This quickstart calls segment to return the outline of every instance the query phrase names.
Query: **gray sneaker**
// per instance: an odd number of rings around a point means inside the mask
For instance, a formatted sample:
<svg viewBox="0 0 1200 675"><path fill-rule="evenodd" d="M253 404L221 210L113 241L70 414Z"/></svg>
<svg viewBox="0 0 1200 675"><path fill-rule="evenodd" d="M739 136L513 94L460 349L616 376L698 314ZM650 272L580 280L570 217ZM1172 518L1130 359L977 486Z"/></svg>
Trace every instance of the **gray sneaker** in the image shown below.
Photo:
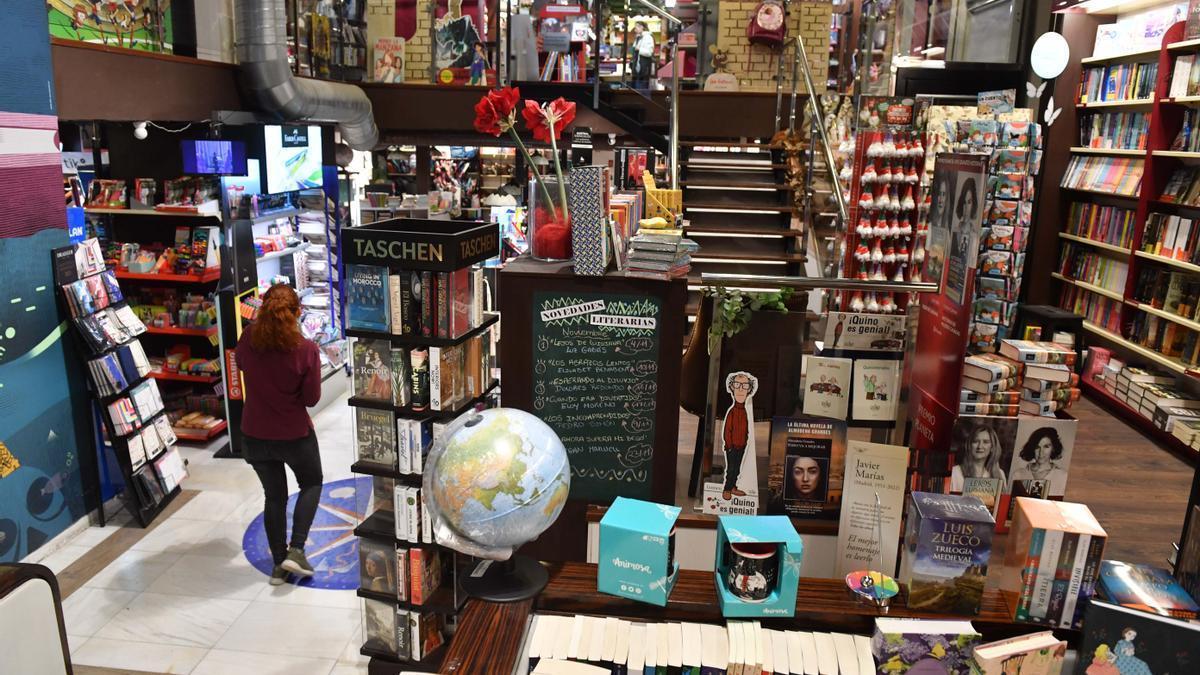
<svg viewBox="0 0 1200 675"><path fill-rule="evenodd" d="M301 577L311 577L314 573L314 569L306 558L303 549L292 547L289 550L285 559L280 565L281 568L291 573Z"/></svg>
<svg viewBox="0 0 1200 675"><path fill-rule="evenodd" d="M270 586L278 586L286 583L289 572L281 566L275 566L270 577L269 582Z"/></svg>

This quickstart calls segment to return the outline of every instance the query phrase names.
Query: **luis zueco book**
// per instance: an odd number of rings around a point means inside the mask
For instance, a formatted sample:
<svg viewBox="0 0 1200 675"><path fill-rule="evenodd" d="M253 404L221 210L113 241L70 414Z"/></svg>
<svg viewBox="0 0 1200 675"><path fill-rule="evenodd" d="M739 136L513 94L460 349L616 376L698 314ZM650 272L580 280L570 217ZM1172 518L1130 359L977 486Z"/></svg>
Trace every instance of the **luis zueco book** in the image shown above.
<svg viewBox="0 0 1200 675"><path fill-rule="evenodd" d="M908 604L911 608L945 614L976 615L980 608L987 574L995 523L990 511L976 496L915 492L910 495L902 561L899 580L909 587Z"/></svg>

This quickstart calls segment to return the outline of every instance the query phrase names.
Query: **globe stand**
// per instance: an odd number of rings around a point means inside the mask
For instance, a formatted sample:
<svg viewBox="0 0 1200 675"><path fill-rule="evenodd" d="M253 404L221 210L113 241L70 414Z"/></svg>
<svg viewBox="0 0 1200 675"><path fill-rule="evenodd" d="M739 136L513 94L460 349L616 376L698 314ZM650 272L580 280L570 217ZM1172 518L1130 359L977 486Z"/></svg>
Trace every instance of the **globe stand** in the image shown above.
<svg viewBox="0 0 1200 675"><path fill-rule="evenodd" d="M462 588L468 596L491 602L513 602L529 599L540 593L548 583L548 571L538 562L524 555L514 555L505 561L493 561L481 575L469 574L462 581Z"/></svg>

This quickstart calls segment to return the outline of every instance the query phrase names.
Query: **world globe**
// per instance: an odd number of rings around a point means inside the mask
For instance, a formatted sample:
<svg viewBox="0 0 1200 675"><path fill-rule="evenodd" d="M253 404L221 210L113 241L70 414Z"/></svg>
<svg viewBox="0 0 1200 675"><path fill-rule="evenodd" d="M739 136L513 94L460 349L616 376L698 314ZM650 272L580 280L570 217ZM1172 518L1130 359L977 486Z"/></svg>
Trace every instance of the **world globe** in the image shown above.
<svg viewBox="0 0 1200 675"><path fill-rule="evenodd" d="M557 519L567 499L570 485L570 471L566 450L555 432L537 417L517 409L495 408L462 415L447 428L429 455L423 483L426 505L437 542L465 554L493 560L508 560L517 547L536 538Z"/></svg>

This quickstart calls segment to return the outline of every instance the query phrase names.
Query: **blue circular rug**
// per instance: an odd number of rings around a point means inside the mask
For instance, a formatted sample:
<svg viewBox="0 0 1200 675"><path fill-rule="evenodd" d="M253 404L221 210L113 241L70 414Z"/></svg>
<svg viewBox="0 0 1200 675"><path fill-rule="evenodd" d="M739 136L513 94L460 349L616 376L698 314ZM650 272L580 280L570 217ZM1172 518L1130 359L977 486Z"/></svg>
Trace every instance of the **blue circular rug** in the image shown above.
<svg viewBox="0 0 1200 675"><path fill-rule="evenodd" d="M372 496L372 482L370 477L357 477L323 484L320 502L306 545L306 555L316 571L313 577L299 581L299 585L322 589L351 590L359 587L358 561L358 541L353 530L364 517ZM273 570L273 561L266 538L263 522L264 515L260 513L246 529L242 544L245 557L255 568L267 575ZM299 493L289 495L287 506L288 533L291 532L293 510Z"/></svg>

